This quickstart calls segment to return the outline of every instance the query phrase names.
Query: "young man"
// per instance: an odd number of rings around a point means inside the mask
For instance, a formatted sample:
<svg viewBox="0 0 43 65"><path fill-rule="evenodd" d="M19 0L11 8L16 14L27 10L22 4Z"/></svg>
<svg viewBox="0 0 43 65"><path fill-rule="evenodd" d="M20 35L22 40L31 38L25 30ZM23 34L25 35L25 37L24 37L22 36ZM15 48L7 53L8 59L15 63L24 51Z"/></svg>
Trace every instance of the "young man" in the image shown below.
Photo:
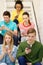
<svg viewBox="0 0 43 65"><path fill-rule="evenodd" d="M43 65L41 64L43 53L43 47L41 43L37 41L36 40L36 30L32 28L30 28L27 33L28 37L27 41L22 42L19 47L18 49L17 56L19 64L20 65Z"/></svg>
<svg viewBox="0 0 43 65"><path fill-rule="evenodd" d="M12 22L10 19L10 12L8 11L4 11L3 16L4 20L0 22L0 44L2 44L3 38L3 37L7 31L11 32L13 34L15 42L15 45L17 45L17 40L18 42L17 37L17 27L16 23Z"/></svg>

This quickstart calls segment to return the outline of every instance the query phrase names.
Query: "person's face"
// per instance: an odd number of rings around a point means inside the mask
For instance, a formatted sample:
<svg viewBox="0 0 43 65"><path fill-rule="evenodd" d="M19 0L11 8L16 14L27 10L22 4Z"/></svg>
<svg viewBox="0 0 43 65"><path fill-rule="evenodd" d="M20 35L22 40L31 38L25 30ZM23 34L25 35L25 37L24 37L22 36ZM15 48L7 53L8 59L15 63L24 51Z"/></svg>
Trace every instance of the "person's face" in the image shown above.
<svg viewBox="0 0 43 65"><path fill-rule="evenodd" d="M5 39L6 44L9 45L10 45L11 41L11 36L10 36L6 34Z"/></svg>
<svg viewBox="0 0 43 65"><path fill-rule="evenodd" d="M34 33L29 33L28 35L28 39L29 43L33 43L34 42L36 38L36 34Z"/></svg>
<svg viewBox="0 0 43 65"><path fill-rule="evenodd" d="M5 21L5 22L9 22L10 21L10 17L8 16L3 16L3 17Z"/></svg>
<svg viewBox="0 0 43 65"><path fill-rule="evenodd" d="M21 5L20 4L16 4L16 10L19 11L21 10Z"/></svg>
<svg viewBox="0 0 43 65"><path fill-rule="evenodd" d="M24 22L28 22L29 18L27 15L23 15L23 20Z"/></svg>

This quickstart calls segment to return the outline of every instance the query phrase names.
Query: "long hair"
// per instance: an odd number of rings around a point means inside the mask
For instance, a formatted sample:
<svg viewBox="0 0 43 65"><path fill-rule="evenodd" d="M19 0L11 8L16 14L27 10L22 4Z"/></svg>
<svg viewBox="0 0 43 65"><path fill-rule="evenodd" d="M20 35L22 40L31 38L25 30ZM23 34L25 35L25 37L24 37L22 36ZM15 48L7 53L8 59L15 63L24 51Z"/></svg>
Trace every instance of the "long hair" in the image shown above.
<svg viewBox="0 0 43 65"><path fill-rule="evenodd" d="M5 40L5 36L7 35L11 36L10 47L11 51L12 50L14 41L13 40L13 36L11 32L7 32L4 37L3 39L3 43L2 47L3 51L4 49L7 44Z"/></svg>
<svg viewBox="0 0 43 65"><path fill-rule="evenodd" d="M24 12L23 15L27 15L29 18L29 13L28 12ZM29 21L28 19L28 23L31 25L30 19Z"/></svg>
<svg viewBox="0 0 43 65"><path fill-rule="evenodd" d="M21 9L23 9L23 4L21 0L17 0L15 3L14 9L15 8L16 10L16 5L19 4L21 5Z"/></svg>

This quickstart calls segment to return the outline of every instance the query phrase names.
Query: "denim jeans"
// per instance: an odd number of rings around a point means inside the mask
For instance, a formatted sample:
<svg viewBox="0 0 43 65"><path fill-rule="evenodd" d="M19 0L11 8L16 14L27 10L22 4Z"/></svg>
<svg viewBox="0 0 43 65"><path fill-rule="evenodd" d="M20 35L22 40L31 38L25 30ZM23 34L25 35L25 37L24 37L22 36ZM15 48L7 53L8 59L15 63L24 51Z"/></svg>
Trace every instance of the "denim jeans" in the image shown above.
<svg viewBox="0 0 43 65"><path fill-rule="evenodd" d="M25 57L22 56L18 58L19 65L27 65L26 62L27 64L27 59L26 61ZM43 65L39 62L38 62L33 65Z"/></svg>
<svg viewBox="0 0 43 65"><path fill-rule="evenodd" d="M3 37L0 33L0 44L3 44Z"/></svg>

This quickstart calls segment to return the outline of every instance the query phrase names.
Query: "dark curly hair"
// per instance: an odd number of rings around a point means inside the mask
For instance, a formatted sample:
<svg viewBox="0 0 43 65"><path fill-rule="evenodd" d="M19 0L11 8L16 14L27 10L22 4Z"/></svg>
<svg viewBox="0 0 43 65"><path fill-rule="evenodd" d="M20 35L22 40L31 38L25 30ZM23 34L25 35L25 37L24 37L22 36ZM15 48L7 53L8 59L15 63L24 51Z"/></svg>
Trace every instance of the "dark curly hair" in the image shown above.
<svg viewBox="0 0 43 65"><path fill-rule="evenodd" d="M22 1L18 0L15 2L15 4L14 8L16 8L16 4L20 4L21 5L21 9L23 9L23 6Z"/></svg>

